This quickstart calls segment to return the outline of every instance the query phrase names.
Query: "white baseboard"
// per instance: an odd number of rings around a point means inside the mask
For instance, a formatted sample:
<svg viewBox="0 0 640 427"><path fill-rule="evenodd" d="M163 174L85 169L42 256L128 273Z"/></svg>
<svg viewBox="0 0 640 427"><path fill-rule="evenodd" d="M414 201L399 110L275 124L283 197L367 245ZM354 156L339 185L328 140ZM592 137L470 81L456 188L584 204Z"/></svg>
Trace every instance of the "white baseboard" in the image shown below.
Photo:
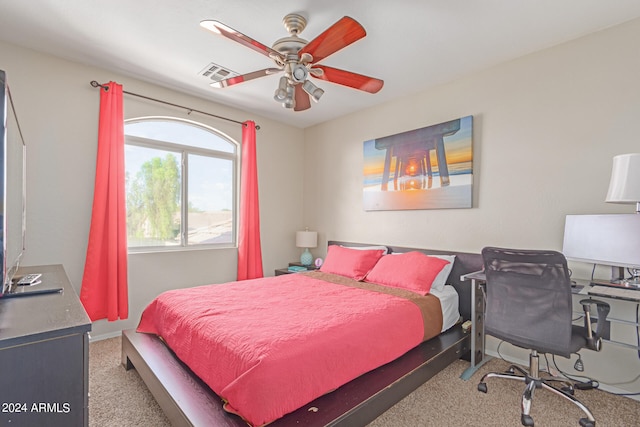
<svg viewBox="0 0 640 427"><path fill-rule="evenodd" d="M121 336L122 332L123 331L115 331L103 334L94 336L90 333L89 336L90 343L91 342L99 341L116 337Z"/></svg>

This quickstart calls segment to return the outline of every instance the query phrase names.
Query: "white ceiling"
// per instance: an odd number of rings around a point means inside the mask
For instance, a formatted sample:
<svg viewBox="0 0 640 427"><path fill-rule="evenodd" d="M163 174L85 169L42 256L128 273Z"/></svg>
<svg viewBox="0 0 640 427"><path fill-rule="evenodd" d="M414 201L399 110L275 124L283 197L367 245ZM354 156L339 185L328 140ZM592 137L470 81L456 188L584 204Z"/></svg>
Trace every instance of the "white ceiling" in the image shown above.
<svg viewBox="0 0 640 427"><path fill-rule="evenodd" d="M303 128L434 86L511 59L633 19L640 16L640 0L403 0L374 2L369 0L226 0L0 0L0 40L141 79ZM272 98L280 75L269 76L223 89L213 89L199 72L212 61L241 74L273 66L270 60L252 50L202 29L198 23L205 19L218 20L267 46L287 34L281 19L292 11L304 15L309 23L300 36L310 41L343 16L350 16L360 22L367 31L366 37L325 59L322 64L382 79L386 83L379 93L371 94L318 80L313 81L326 92L318 104L312 103L311 109L300 112L285 109Z"/></svg>

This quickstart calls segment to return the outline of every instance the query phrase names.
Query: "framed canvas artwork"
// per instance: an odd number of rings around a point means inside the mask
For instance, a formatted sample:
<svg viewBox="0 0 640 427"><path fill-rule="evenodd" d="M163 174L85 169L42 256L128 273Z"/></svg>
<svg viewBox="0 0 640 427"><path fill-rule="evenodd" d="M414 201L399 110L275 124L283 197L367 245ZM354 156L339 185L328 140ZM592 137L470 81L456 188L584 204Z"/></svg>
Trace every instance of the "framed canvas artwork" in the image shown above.
<svg viewBox="0 0 640 427"><path fill-rule="evenodd" d="M369 211L382 210L437 209L452 208L472 208L473 165L472 144L473 116L467 116L446 122L364 142L364 174L363 197L364 209Z"/></svg>

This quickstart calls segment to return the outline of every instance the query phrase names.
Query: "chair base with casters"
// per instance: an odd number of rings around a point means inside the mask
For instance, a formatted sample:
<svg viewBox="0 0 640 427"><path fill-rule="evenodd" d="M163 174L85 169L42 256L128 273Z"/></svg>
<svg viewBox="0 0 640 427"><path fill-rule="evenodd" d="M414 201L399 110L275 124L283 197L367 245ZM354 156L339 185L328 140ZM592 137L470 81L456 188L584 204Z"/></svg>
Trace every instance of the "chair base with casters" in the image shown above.
<svg viewBox="0 0 640 427"><path fill-rule="evenodd" d="M586 406L573 396L573 385L564 379L556 377L549 377L541 378L539 370L539 356L534 349L530 354L530 370L528 373L520 367L512 364L505 373L492 372L485 374L481 379L478 385L478 390L487 394L487 388L486 379L491 378L501 378L525 382L526 386L522 396L522 407L521 422L523 426L534 426L534 421L530 414L532 401L535 389L540 388L547 390L573 403L583 411L586 417L580 418L579 423L581 427L595 427L596 422L594 416ZM559 388L550 383L560 383L565 385Z"/></svg>
<svg viewBox="0 0 640 427"><path fill-rule="evenodd" d="M565 379L551 376L542 378L540 376L538 351L532 349L529 358L529 373L515 365L511 365L507 371L503 373L492 372L484 375L478 385L478 390L487 393L487 386L485 380L493 377L517 380L525 382L526 386L522 396L522 408L521 423L525 426L534 426L534 421L530 415L530 411L535 388L543 388L571 402L577 406L585 413L586 417L580 418L579 423L581 427L594 427L596 423L594 416L586 406L573 396L574 389L573 384ZM584 327L573 326L573 335L581 338L571 351L576 351L582 347L599 352L602 346L601 334L605 327L606 319L610 309L610 305L602 301L591 299L584 299L580 301L584 312ZM596 305L598 314L597 331L592 330L591 305ZM551 383L562 383L563 387L557 388ZM585 334L580 334L583 329Z"/></svg>

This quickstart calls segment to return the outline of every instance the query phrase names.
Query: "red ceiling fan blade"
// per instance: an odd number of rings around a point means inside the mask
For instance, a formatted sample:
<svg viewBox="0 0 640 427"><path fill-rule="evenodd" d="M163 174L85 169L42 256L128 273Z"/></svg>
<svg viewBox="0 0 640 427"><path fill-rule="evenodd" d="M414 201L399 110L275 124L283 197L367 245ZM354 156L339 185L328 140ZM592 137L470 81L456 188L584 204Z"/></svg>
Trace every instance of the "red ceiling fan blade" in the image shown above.
<svg viewBox="0 0 640 427"><path fill-rule="evenodd" d="M360 24L352 18L345 16L338 21L306 45L299 51L299 55L306 53L313 55L313 63L318 63L330 55L358 40L366 36L366 32Z"/></svg>
<svg viewBox="0 0 640 427"><path fill-rule="evenodd" d="M200 26L216 34L222 35L255 51L269 57L275 56L279 58L283 61L285 59L282 54L267 46L233 29L218 21L212 20L204 20L200 22Z"/></svg>
<svg viewBox="0 0 640 427"><path fill-rule="evenodd" d="M383 80L378 79L339 69L320 65L314 65L313 69L320 69L324 72L320 75L316 75L312 73L309 74L319 79L346 86L371 93L377 93L382 88L384 83Z"/></svg>
<svg viewBox="0 0 640 427"><path fill-rule="evenodd" d="M302 111L311 108L310 98L308 94L304 91L301 84L297 84L295 87L295 104L294 111Z"/></svg>
<svg viewBox="0 0 640 427"><path fill-rule="evenodd" d="M256 71L242 75L236 76L230 78L215 82L211 83L210 85L215 88L223 88L241 83L269 75L282 71L277 68L268 68L262 70Z"/></svg>

